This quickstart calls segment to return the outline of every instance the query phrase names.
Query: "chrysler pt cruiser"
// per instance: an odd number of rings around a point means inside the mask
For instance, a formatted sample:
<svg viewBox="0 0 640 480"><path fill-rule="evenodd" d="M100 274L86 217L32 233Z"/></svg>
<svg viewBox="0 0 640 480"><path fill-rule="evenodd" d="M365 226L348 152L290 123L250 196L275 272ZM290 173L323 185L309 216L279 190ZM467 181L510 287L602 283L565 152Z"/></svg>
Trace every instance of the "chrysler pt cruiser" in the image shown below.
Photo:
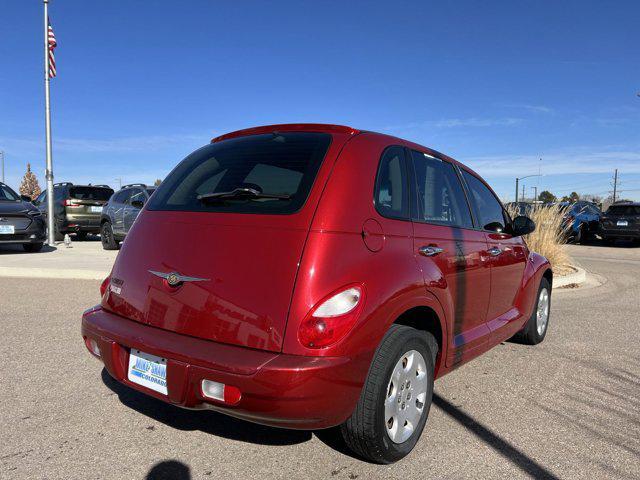
<svg viewBox="0 0 640 480"><path fill-rule="evenodd" d="M208 408L252 422L295 429L322 429L339 425L347 446L370 462L391 463L408 454L418 441L428 417L435 380L512 336L531 346L544 340L549 321L552 272L548 260L529 250L522 237L536 227L528 217L510 217L490 187L473 170L434 150L391 136L336 125L292 124L259 127L225 134L185 158L162 183L133 224L108 278L101 284L101 303L83 313L82 336L89 351L103 362L108 373L123 384L174 405L195 409Z"/></svg>

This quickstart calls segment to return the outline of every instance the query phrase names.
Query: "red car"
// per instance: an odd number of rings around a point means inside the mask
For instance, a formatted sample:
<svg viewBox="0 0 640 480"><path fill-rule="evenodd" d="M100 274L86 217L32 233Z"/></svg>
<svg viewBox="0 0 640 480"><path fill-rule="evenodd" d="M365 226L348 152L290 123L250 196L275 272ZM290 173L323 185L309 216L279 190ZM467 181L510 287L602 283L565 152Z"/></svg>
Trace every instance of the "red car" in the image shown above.
<svg viewBox="0 0 640 480"><path fill-rule="evenodd" d="M128 386L169 403L188 408L208 408L249 421L296 429L321 429L340 425L346 444L358 454L374 462L391 463L408 454L419 439L430 409L434 380L514 335L524 343L537 344L545 338L549 317L552 271L546 258L529 251L521 236L536 228L528 217L510 218L491 189L475 172L443 154L395 137L335 125L295 124L258 127L223 135L187 157L168 176L147 203L128 234L111 273L101 286L101 304L84 312L81 332L88 350L101 360L112 377Z"/></svg>

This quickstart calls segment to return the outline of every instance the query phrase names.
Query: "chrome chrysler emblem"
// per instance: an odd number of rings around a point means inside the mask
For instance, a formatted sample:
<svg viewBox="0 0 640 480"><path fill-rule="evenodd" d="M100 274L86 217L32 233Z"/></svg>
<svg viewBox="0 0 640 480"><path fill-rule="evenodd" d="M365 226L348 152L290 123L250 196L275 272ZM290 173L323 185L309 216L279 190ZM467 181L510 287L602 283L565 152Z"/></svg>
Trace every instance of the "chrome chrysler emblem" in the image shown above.
<svg viewBox="0 0 640 480"><path fill-rule="evenodd" d="M152 274L164 279L170 287L175 287L179 286L185 282L194 282L209 281L210 279L195 277L181 275L180 273L176 272L171 272L167 273L150 270L147 271Z"/></svg>

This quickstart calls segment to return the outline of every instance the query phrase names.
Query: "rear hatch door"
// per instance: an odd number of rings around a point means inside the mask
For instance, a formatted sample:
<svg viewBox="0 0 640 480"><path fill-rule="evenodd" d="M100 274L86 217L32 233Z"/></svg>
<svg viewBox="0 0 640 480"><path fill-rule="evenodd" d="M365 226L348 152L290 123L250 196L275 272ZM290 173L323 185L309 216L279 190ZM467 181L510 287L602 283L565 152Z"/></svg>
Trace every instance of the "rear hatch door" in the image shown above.
<svg viewBox="0 0 640 480"><path fill-rule="evenodd" d="M188 157L167 177L145 206L125 241L113 269L109 293L102 299L105 308L137 321L178 333L225 343L272 351L281 351L291 298L300 260L316 206L337 153L346 140L345 136L303 132L281 132L226 140L204 147ZM202 195L231 192L239 188L254 191L217 199L197 199ZM166 277L173 273L188 277L173 288Z"/></svg>
<svg viewBox="0 0 640 480"><path fill-rule="evenodd" d="M69 188L69 198L64 201L67 213L76 217L80 217L88 219L94 217L99 219L102 211L102 207L106 204L113 193L112 189L104 187L88 186L73 186Z"/></svg>

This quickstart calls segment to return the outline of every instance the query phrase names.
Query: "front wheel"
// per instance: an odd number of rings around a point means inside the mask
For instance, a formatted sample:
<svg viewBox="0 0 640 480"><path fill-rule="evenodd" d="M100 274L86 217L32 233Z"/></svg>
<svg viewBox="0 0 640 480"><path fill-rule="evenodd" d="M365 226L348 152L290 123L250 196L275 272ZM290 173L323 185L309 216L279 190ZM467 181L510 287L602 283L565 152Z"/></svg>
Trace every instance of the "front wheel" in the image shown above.
<svg viewBox="0 0 640 480"><path fill-rule="evenodd" d="M530 345L535 345L541 343L544 339L547 332L550 314L551 302L551 287L547 279L543 278L540 284L536 304L531 316L523 329L513 337L522 343Z"/></svg>
<svg viewBox="0 0 640 480"><path fill-rule="evenodd" d="M101 230L101 242L104 250L117 250L119 247L119 242L115 239L112 228L111 223L107 221L102 225Z"/></svg>
<svg viewBox="0 0 640 480"><path fill-rule="evenodd" d="M392 325L374 355L368 376L353 414L341 427L342 435L348 447L357 454L375 463L387 464L399 460L411 452L419 439L426 423L433 395L434 369L435 360L438 350L437 343L432 335L406 326Z"/></svg>

